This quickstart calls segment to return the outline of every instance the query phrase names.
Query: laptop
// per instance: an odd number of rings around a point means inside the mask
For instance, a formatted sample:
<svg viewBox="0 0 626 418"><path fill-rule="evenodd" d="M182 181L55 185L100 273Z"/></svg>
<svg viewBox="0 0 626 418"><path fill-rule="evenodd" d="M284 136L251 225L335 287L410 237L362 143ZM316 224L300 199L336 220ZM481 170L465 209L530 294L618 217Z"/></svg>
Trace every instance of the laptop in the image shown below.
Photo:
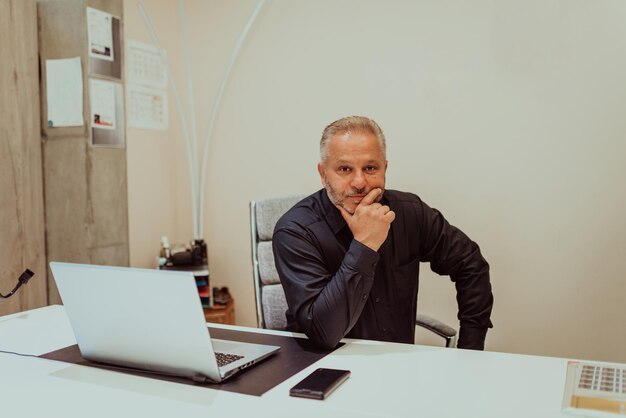
<svg viewBox="0 0 626 418"><path fill-rule="evenodd" d="M276 353L280 347L225 340L212 339L209 334L193 274L189 272L50 262L50 267L83 358L96 362L189 378L197 382L222 382L244 369Z"/></svg>

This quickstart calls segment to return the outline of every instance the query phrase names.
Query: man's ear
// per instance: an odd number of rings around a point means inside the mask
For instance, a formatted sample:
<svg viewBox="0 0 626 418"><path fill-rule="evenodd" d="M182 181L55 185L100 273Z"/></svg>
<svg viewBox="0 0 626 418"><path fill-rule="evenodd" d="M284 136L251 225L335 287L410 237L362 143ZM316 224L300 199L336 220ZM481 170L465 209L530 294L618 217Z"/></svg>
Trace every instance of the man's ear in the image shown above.
<svg viewBox="0 0 626 418"><path fill-rule="evenodd" d="M322 185L325 185L325 176L326 178L325 171L325 167L321 161L317 166L318 172L320 176L321 182L322 180Z"/></svg>

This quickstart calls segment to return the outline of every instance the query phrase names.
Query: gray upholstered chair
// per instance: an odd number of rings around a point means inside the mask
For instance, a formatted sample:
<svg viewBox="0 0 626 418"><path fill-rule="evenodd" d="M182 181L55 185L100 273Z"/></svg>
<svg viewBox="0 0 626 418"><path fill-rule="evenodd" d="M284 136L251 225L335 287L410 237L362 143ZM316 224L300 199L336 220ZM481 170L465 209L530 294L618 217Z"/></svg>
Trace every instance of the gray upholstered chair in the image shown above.
<svg viewBox="0 0 626 418"><path fill-rule="evenodd" d="M258 326L262 328L282 330L286 329L287 324L285 314L287 307L285 296L275 265L271 242L274 228L279 218L290 208L303 198L302 196L281 198L272 198L250 202L253 273L255 290ZM454 347L456 343L456 337L457 333L455 329L433 318L418 313L416 320L416 324L444 338L447 347Z"/></svg>

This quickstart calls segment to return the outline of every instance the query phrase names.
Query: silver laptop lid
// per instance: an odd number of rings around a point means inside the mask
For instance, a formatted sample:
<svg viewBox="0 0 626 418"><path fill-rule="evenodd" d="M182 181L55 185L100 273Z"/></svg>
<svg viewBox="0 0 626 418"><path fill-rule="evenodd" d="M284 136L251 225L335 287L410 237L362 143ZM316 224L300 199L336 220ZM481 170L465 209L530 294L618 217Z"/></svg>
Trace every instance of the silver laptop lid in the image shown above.
<svg viewBox="0 0 626 418"><path fill-rule="evenodd" d="M221 379L192 272L185 272L87 265L51 262L50 266L82 355L85 359L194 378L198 375L203 375L218 383Z"/></svg>

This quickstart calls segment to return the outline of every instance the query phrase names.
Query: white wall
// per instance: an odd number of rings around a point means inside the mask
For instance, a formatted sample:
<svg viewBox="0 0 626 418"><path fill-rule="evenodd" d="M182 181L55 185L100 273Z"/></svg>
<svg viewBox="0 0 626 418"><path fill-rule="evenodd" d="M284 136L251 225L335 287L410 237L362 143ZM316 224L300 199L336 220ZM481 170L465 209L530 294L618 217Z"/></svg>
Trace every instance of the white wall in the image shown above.
<svg viewBox="0 0 626 418"><path fill-rule="evenodd" d="M320 187L316 171L318 141L325 124L348 114L365 114L378 121L388 136L388 187L415 192L478 242L491 265L495 302L492 329L486 342L489 350L619 361L626 361L624 325L626 282L622 261L626 256L626 163L626 2L619 0L448 1L270 0L262 11L234 69L215 127L208 172L205 236L208 241L212 285L228 285L236 299L238 324L255 325L247 202L255 198L310 193ZM168 234L180 241L192 238L189 183L181 132L171 94L171 129L168 133L128 130L131 261L134 266L152 266L160 235ZM232 49L256 2L248 0L187 1L200 132L204 138L211 106ZM178 87L185 86L181 33L174 0L143 1L167 50ZM448 279L435 276L424 265L419 308L451 323L456 323L454 288ZM130 0L125 9L126 37L148 41L149 36Z"/></svg>

